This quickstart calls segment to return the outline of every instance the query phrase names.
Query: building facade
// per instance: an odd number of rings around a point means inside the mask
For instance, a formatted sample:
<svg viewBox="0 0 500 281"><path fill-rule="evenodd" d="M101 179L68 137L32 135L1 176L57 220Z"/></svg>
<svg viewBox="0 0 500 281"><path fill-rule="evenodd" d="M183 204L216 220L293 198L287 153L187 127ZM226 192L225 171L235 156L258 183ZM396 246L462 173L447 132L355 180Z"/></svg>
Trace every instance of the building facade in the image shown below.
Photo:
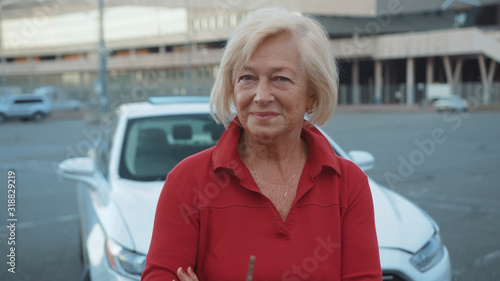
<svg viewBox="0 0 500 281"><path fill-rule="evenodd" d="M153 95L209 95L224 44L234 27L252 11L260 7L279 6L317 18L326 27L339 63L340 75L339 104L396 103L409 105L426 103L436 97L436 89L445 89L443 95L455 94L479 104L500 103L500 71L496 68L500 60L500 1L482 0L453 1L413 0L359 0L354 3L338 0L281 1L277 0L247 2L239 0L125 1L104 1L103 29L107 60L107 91L111 105L140 100ZM52 86L64 90L69 96L91 102L97 99L99 71L99 9L97 0L51 0L39 1L24 0L1 6L0 31L0 89L15 88L27 93L43 86Z"/></svg>

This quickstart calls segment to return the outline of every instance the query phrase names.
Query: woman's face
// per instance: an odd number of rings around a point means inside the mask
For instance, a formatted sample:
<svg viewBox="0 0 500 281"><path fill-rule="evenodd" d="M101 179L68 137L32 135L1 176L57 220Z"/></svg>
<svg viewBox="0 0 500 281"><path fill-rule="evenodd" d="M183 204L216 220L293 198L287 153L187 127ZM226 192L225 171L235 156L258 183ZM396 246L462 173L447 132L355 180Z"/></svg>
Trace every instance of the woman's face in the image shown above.
<svg viewBox="0 0 500 281"><path fill-rule="evenodd" d="M304 115L307 109L312 107L315 101L314 97L307 93L307 80L301 66L299 50L289 34L281 34L266 39L258 47L248 63L237 74L234 89L234 101L239 119L246 133L262 141L271 141L281 136L285 136L299 132L302 128Z"/></svg>

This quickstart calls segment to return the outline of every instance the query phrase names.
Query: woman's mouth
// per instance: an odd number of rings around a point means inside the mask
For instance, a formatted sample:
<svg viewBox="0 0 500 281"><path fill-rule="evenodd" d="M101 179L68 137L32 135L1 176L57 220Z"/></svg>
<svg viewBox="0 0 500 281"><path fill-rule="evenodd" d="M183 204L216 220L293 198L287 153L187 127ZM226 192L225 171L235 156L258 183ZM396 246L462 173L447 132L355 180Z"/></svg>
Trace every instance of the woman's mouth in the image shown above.
<svg viewBox="0 0 500 281"><path fill-rule="evenodd" d="M275 112L253 112L249 114L254 117L256 120L261 121L266 121L271 119L279 115Z"/></svg>

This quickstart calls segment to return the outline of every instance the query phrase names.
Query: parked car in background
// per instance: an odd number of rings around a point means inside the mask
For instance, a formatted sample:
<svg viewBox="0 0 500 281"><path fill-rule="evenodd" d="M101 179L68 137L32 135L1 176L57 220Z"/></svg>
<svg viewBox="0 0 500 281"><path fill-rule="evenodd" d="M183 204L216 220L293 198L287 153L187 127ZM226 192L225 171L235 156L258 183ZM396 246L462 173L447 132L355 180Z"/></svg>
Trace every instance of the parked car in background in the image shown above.
<svg viewBox="0 0 500 281"><path fill-rule="evenodd" d="M77 111L82 110L83 106L83 104L81 101L72 99L61 99L53 101L52 102L52 107L54 111Z"/></svg>
<svg viewBox="0 0 500 281"><path fill-rule="evenodd" d="M37 95L43 95L47 97L51 100L53 111L77 111L83 109L83 103L78 100L69 98L68 93L64 91L64 90L54 86L43 86L33 90L33 93Z"/></svg>
<svg viewBox="0 0 500 281"><path fill-rule="evenodd" d="M433 105L438 112L447 111L465 111L468 109L468 105L467 101L458 96L454 95L443 97L442 97L436 100Z"/></svg>
<svg viewBox="0 0 500 281"><path fill-rule="evenodd" d="M23 120L30 120L39 121L43 119L52 113L52 108L51 104L49 100L46 96L41 95L29 94L21 94L17 95L13 95L9 96L0 102L0 122L15 118L19 118Z"/></svg>
<svg viewBox="0 0 500 281"><path fill-rule="evenodd" d="M104 136L88 157L66 159L59 164L58 171L64 178L79 181L78 194L80 218L81 247L85 271L83 280L139 280L145 266L145 262L151 239L156 206L167 173L180 161L186 157L216 144L224 129L210 118L208 98L192 97L151 98L149 102L122 105L116 113L108 119L109 130L95 132ZM376 225L384 280L396 280L451 281L451 267L447 249L442 243L438 226L431 217L413 203L370 179L369 181L374 202ZM323 132L338 155L353 161L365 171L373 167L374 159L370 153L359 151L345 152L327 135Z"/></svg>

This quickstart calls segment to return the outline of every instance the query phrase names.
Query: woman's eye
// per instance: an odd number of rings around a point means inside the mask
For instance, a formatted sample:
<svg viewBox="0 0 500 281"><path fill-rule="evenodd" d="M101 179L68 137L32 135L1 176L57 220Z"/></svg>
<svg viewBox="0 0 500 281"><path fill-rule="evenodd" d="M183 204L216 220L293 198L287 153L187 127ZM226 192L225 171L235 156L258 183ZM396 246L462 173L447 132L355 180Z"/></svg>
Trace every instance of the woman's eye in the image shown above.
<svg viewBox="0 0 500 281"><path fill-rule="evenodd" d="M240 77L239 80L242 81L250 81L254 78L250 75L244 75Z"/></svg>
<svg viewBox="0 0 500 281"><path fill-rule="evenodd" d="M290 79L286 77L282 76L279 76L274 79L281 82L285 82L290 81Z"/></svg>

